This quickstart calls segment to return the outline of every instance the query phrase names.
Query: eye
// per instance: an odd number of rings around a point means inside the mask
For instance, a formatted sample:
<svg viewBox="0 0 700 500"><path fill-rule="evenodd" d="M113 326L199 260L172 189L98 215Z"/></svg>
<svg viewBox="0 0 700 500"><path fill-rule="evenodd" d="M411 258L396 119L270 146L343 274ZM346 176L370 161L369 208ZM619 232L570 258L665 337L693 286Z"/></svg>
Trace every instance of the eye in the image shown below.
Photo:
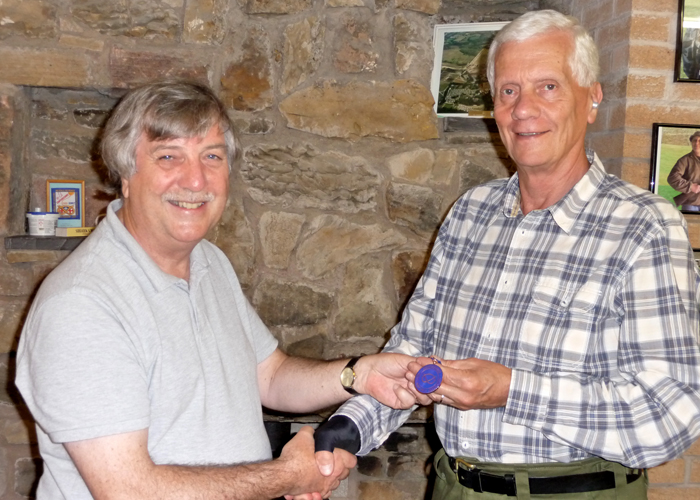
<svg viewBox="0 0 700 500"><path fill-rule="evenodd" d="M160 160L172 160L174 157L171 155L163 155L158 158Z"/></svg>
<svg viewBox="0 0 700 500"><path fill-rule="evenodd" d="M514 90L509 88L507 88L502 90L502 94L509 96L514 94Z"/></svg>
<svg viewBox="0 0 700 500"><path fill-rule="evenodd" d="M219 155L212 153L207 154L207 159L216 160L220 160L222 159Z"/></svg>
<svg viewBox="0 0 700 500"><path fill-rule="evenodd" d="M546 90L554 90L556 89L556 85L554 84L546 84L545 87Z"/></svg>

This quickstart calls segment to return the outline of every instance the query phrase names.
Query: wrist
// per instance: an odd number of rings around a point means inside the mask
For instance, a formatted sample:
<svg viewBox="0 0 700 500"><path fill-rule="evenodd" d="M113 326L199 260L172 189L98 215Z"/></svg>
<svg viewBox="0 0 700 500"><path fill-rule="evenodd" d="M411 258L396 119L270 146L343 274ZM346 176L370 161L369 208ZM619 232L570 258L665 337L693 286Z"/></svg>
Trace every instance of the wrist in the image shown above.
<svg viewBox="0 0 700 500"><path fill-rule="evenodd" d="M369 369L369 365L371 364L369 358L372 356L363 356L359 358L354 367L356 376L354 385L353 387L358 394L367 394L366 385Z"/></svg>

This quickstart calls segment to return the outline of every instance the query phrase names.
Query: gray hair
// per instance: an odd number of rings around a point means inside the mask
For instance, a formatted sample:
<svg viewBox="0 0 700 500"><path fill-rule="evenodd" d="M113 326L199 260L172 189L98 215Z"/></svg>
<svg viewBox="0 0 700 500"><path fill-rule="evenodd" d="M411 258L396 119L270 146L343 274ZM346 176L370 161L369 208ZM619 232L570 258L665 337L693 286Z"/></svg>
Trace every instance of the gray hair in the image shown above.
<svg viewBox="0 0 700 500"><path fill-rule="evenodd" d="M591 36L575 17L565 15L553 10L530 11L503 27L496 35L490 46L487 67L487 75L492 95L494 95L495 75L495 58L499 48L504 43L514 41L521 42L531 38L554 30L558 30L570 34L574 45L574 49L568 61L572 74L579 86L584 87L589 87L598 81L599 69L599 57L597 48Z"/></svg>
<svg viewBox="0 0 700 500"><path fill-rule="evenodd" d="M132 90L125 95L113 111L105 126L105 130L100 146L101 156L108 171L111 185L121 196L121 180L130 178L136 171L136 147L143 133L151 141L204 136L213 126L218 125L225 137L229 170L234 161L238 151L232 123L223 104L209 87L199 83L184 81L164 81L145 85Z"/></svg>

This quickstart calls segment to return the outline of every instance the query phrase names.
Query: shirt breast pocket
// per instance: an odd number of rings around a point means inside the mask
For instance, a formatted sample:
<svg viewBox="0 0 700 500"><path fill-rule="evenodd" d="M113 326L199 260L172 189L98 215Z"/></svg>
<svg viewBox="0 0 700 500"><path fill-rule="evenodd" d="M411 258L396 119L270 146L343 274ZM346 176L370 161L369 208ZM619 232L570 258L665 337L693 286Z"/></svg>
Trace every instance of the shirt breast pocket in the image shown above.
<svg viewBox="0 0 700 500"><path fill-rule="evenodd" d="M578 288L569 283L563 283L559 280L546 278L538 281L532 290L532 299L524 320L519 342L520 352L529 369L540 372L571 371L580 368L589 349L597 311L600 307L601 293L597 283L587 283Z"/></svg>

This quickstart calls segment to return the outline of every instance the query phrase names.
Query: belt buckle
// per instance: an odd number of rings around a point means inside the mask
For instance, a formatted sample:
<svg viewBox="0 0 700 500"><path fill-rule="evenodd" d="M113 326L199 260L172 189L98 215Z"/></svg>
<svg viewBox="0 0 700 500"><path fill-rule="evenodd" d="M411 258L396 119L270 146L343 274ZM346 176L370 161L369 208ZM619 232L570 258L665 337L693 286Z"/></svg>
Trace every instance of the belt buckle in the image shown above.
<svg viewBox="0 0 700 500"><path fill-rule="evenodd" d="M477 469L476 465L470 463L458 456L455 460L455 472L458 472L458 470L461 464L464 468L465 468L471 471L473 471Z"/></svg>
<svg viewBox="0 0 700 500"><path fill-rule="evenodd" d="M481 469L478 469L475 464L471 464L462 458L456 458L455 463L455 473L461 478L459 471L460 467L472 473L471 489L478 493L482 493L483 489L481 483Z"/></svg>

